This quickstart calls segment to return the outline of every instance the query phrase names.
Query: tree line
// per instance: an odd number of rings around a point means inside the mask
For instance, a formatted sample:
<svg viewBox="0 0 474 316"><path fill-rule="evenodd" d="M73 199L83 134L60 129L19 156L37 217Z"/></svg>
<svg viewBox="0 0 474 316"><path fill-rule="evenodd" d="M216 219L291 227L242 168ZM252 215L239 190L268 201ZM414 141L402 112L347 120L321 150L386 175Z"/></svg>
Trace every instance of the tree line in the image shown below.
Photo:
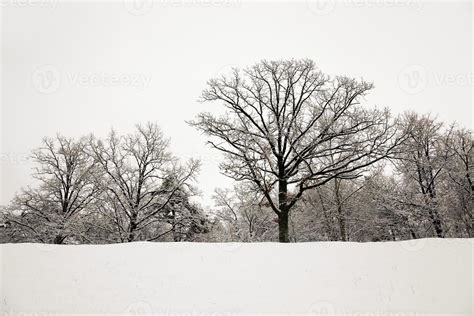
<svg viewBox="0 0 474 316"><path fill-rule="evenodd" d="M210 80L201 97L201 102L217 102L226 108L222 116L204 112L188 123L207 136L210 147L223 154L220 170L235 181L233 189L215 189L215 207L206 210L192 198L199 193L196 179L200 165L198 160L181 161L169 151L169 142L156 124L137 125L133 133L122 135L112 130L104 140L91 136L75 139L60 136L44 139L42 146L33 152L31 156L36 165L33 184L23 189L1 212L3 222L0 235L3 242L86 243L108 243L142 241L273 241L288 242L328 240L355 241L399 240L428 237L473 237L472 214L472 131L453 124L445 125L429 114L423 115L412 112L393 116L388 109L369 108L362 105L364 98L374 87L371 83L342 76L332 77L321 72L311 60L263 61L245 69L234 69L231 74Z"/></svg>

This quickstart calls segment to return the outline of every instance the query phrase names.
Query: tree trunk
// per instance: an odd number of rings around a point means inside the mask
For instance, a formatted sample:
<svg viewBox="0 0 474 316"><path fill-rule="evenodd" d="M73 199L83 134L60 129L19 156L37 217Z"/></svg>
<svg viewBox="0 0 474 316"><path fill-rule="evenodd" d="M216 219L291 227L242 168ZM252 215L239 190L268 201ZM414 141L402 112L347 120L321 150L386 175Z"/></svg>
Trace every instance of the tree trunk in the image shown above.
<svg viewBox="0 0 474 316"><path fill-rule="evenodd" d="M467 232L468 238L472 238L473 236L472 215L472 211L468 206L466 210L465 211L465 216L464 216L466 219L463 218L465 225L466 230Z"/></svg>
<svg viewBox="0 0 474 316"><path fill-rule="evenodd" d="M135 240L135 231L137 227L136 220L136 216L132 216L132 219L130 223L129 229L129 233L127 239L128 242L131 242Z"/></svg>
<svg viewBox="0 0 474 316"><path fill-rule="evenodd" d="M337 239L336 233L333 228L334 224L332 217L332 215L328 216L329 211L327 209L325 205L319 188L317 190L318 197L319 195L320 204L324 218L324 225L326 229L326 232L328 240L332 241Z"/></svg>
<svg viewBox="0 0 474 316"><path fill-rule="evenodd" d="M287 185L287 180L280 178L279 183L279 209L280 213L279 216L279 242L283 242L288 243L289 241L289 211L287 197L288 190Z"/></svg>
<svg viewBox="0 0 474 316"><path fill-rule="evenodd" d="M336 200L338 224L339 224L340 238L341 241L347 241L346 224L345 220L345 215L343 207L341 200L340 191L340 181L342 180L335 179L335 196Z"/></svg>
<svg viewBox="0 0 474 316"><path fill-rule="evenodd" d="M444 238L444 232L442 226L441 219L440 221L440 216L437 210L430 210L429 213L431 219L437 236L439 238Z"/></svg>
<svg viewBox="0 0 474 316"><path fill-rule="evenodd" d="M289 237L289 215L287 210L284 211L280 209L279 222L279 242L283 242L286 243L290 242Z"/></svg>
<svg viewBox="0 0 474 316"><path fill-rule="evenodd" d="M65 239L66 238L61 235L56 235L53 241L54 244L63 244L63 243Z"/></svg>
<svg viewBox="0 0 474 316"><path fill-rule="evenodd" d="M340 240L343 241L347 241L346 227L345 224L345 216L344 218L342 207L338 207L338 217L340 236Z"/></svg>

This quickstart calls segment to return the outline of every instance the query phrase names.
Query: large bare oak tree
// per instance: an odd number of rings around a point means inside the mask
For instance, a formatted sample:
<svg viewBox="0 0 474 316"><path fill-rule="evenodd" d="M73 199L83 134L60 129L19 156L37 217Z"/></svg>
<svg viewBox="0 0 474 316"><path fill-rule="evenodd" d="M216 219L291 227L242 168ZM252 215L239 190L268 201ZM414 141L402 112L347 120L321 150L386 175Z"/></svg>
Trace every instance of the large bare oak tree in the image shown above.
<svg viewBox="0 0 474 316"><path fill-rule="evenodd" d="M225 160L220 166L226 175L238 181L251 181L260 190L269 206L278 216L280 242L289 242L288 222L291 209L307 190L320 186L335 178L343 179L358 177L369 166L389 155L403 139L397 132L387 110L368 109L359 105L360 101L373 86L369 83L344 77L332 78L322 73L311 60L289 60L285 61L264 61L245 69L235 69L231 75L210 80L202 95L202 101L220 101L226 109L225 114L218 117L209 113L201 113L191 124L209 136L209 145L225 154Z"/></svg>

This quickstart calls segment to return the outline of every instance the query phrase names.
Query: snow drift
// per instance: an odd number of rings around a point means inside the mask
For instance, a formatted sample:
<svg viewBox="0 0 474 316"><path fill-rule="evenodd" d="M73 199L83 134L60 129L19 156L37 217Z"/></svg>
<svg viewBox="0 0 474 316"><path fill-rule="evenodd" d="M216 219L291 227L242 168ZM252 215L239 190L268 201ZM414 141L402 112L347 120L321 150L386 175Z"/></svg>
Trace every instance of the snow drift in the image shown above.
<svg viewBox="0 0 474 316"><path fill-rule="evenodd" d="M403 242L367 243L316 243L294 244L257 243L251 244L141 243L95 246L60 246L36 244L9 244L0 246L1 269L1 304L3 315L45 315L102 313L178 315L236 315L269 313L274 314L339 315L421 315L429 314L472 315L472 300L473 240L452 239L448 240L423 239Z"/></svg>

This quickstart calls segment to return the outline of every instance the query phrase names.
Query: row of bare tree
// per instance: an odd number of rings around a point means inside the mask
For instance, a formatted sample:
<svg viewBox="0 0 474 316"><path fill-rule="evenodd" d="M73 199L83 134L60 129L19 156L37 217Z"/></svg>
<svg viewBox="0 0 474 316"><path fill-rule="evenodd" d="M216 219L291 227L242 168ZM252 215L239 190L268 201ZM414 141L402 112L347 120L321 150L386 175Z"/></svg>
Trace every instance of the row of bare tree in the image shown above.
<svg viewBox="0 0 474 316"><path fill-rule="evenodd" d="M453 125L445 128L432 117L410 113L405 115L400 122L400 129L406 131L409 135L408 139L400 145L398 152L382 163L375 164L361 177L350 179L335 178L323 185L310 190L299 200L290 218L289 227L289 241L315 241L320 240L363 241L398 240L431 237L472 238L474 234L472 217L473 197L472 169L473 143L470 131L457 128ZM273 212L262 196L249 181L238 185L232 190L217 190L215 196L218 217L221 224L215 234L215 240L223 239L237 241L264 241L277 239Z"/></svg>
<svg viewBox="0 0 474 316"><path fill-rule="evenodd" d="M127 242L139 240L190 240L203 229L204 216L198 206L191 203L190 198L195 193L195 189L191 184L199 169L199 162L191 160L182 165L168 150L168 141L156 125L150 123L145 126L137 126L136 132L128 135L119 135L113 130L105 140L96 139L93 136L76 140L58 136L54 139L45 139L42 147L33 152L32 158L38 166L34 175L37 182L34 187L28 187L18 194L4 214L7 225L6 233L11 242L27 241L61 243L96 243Z"/></svg>
<svg viewBox="0 0 474 316"><path fill-rule="evenodd" d="M139 126L134 134L119 136L113 131L105 141L91 137L75 140L59 137L45 140L44 145L32 155L38 166L35 176L39 183L19 194L4 213L8 241L72 242L76 243L119 242L142 240L165 240L252 241L277 240L281 242L321 240L394 240L432 236L441 237L472 237L472 142L471 131L452 126L444 126L431 117L410 113L394 118L387 109L368 108L360 104L374 85L345 77L331 77L322 73L311 60L289 60L285 61L264 61L245 69L235 69L231 75L210 80L202 95L202 102L219 102L227 109L223 116L203 113L189 123L208 136L210 146L225 155L220 167L224 174L238 182L233 190L216 190L216 209L204 211L189 199L197 193L192 184L199 169L199 163L193 160L182 164L168 152L168 142L155 124Z"/></svg>

